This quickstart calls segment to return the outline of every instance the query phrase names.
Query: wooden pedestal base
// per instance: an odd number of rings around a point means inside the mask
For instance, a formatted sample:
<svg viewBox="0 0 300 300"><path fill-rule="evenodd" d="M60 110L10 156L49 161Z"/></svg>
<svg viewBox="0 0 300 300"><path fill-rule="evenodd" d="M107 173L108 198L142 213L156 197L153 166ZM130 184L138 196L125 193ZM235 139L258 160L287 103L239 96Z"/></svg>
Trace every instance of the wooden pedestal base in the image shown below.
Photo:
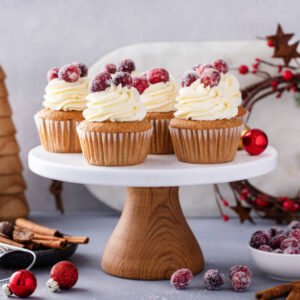
<svg viewBox="0 0 300 300"><path fill-rule="evenodd" d="M125 278L152 280L170 279L173 272L180 268L188 268L194 273L200 272L204 266L204 259L200 248L194 236L187 223L180 206L178 192L178 187L147 187L137 188L128 188L127 200L120 219L113 233L108 242L102 260L102 267L104 271L112 275Z"/></svg>

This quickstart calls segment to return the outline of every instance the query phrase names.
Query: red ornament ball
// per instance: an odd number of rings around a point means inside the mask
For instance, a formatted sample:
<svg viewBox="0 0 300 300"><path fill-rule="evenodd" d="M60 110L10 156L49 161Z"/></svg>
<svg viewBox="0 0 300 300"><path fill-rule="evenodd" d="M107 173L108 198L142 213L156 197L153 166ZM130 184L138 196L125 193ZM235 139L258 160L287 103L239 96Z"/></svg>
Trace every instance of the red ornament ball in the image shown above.
<svg viewBox="0 0 300 300"><path fill-rule="evenodd" d="M33 293L36 289L37 285L37 281L35 275L31 272L27 270L20 270L12 274L9 281L8 286L9 291L19 297L24 298L28 297L33 294Z"/></svg>
<svg viewBox="0 0 300 300"><path fill-rule="evenodd" d="M292 80L294 76L294 73L290 70L285 70L282 74L282 76L283 80L288 81Z"/></svg>
<svg viewBox="0 0 300 300"><path fill-rule="evenodd" d="M258 155L262 153L267 148L268 144L268 138L267 136L262 130L258 129L253 129L249 130L244 134L242 138L243 146L244 150L247 152L251 155Z"/></svg>
<svg viewBox="0 0 300 300"><path fill-rule="evenodd" d="M249 69L247 65L243 65L239 66L239 70L238 68L240 74L244 75L248 73L249 71Z"/></svg>
<svg viewBox="0 0 300 300"><path fill-rule="evenodd" d="M274 47L274 44L272 40L270 39L267 40L267 45L270 47Z"/></svg>
<svg viewBox="0 0 300 300"><path fill-rule="evenodd" d="M50 273L50 278L51 284L56 283L58 288L62 289L63 290L70 289L75 285L77 281L79 276L77 267L72 263L68 261L61 261L53 266ZM48 286L51 291L55 291L58 289L52 289L53 285L49 286L49 282L48 281Z"/></svg>
<svg viewBox="0 0 300 300"><path fill-rule="evenodd" d="M289 200L285 200L282 205L282 209L285 211L290 212L294 212L298 209L295 209L295 203L291 200L287 199Z"/></svg>

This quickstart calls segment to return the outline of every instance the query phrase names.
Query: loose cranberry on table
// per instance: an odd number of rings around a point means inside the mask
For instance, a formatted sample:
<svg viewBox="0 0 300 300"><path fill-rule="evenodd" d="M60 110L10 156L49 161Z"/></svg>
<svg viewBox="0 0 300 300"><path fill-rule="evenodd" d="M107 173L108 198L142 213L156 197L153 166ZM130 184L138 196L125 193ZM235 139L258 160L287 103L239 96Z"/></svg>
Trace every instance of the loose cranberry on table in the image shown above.
<svg viewBox="0 0 300 300"><path fill-rule="evenodd" d="M153 68L147 72L147 81L148 79L149 83L154 84L162 82L167 83L165 82L169 81L169 74L167 70L163 68Z"/></svg>
<svg viewBox="0 0 300 300"><path fill-rule="evenodd" d="M74 62L76 63L72 63L78 66L80 70L80 77L86 77L88 74L88 68L85 64L78 62Z"/></svg>
<svg viewBox="0 0 300 300"><path fill-rule="evenodd" d="M74 64L70 64L62 67L59 71L58 75L59 79L63 80L67 82L73 82L77 81L80 77L81 72L78 66Z"/></svg>
<svg viewBox="0 0 300 300"><path fill-rule="evenodd" d="M197 72L193 71L188 71L184 73L181 81L181 86L183 87L187 87L189 86L198 79L199 79L199 76Z"/></svg>
<svg viewBox="0 0 300 300"><path fill-rule="evenodd" d="M251 279L253 275L252 274L251 270L245 265L235 265L233 266L232 266L229 270L228 274L230 279L231 280L234 274L238 272L243 272L247 274Z"/></svg>
<svg viewBox="0 0 300 300"><path fill-rule="evenodd" d="M249 288L251 284L251 277L247 274L245 272L239 271L241 272L236 272L233 276L231 281L232 287L236 292L242 292Z"/></svg>
<svg viewBox="0 0 300 300"><path fill-rule="evenodd" d="M104 68L106 72L110 73L111 74L115 74L117 72L117 68L115 64L106 64Z"/></svg>
<svg viewBox="0 0 300 300"><path fill-rule="evenodd" d="M192 282L193 276L192 272L188 269L185 268L175 271L171 277L170 282L173 287L177 289L186 289L190 284Z"/></svg>
<svg viewBox="0 0 300 300"><path fill-rule="evenodd" d="M147 89L149 86L149 84L146 78L142 76L138 77L134 77L133 80L133 87L134 87L138 90L139 94L142 94L146 88Z"/></svg>
<svg viewBox="0 0 300 300"><path fill-rule="evenodd" d="M205 286L208 290L220 290L223 286L225 282L225 276L219 270L213 269L212 270L208 270L204 275L204 278L203 278Z"/></svg>
<svg viewBox="0 0 300 300"><path fill-rule="evenodd" d="M210 68L214 69L214 66L211 64L200 64L202 65L195 66L195 69L194 70L200 75L202 74L204 70Z"/></svg>
<svg viewBox="0 0 300 300"><path fill-rule="evenodd" d="M126 60L122 60L119 64L118 67L118 71L121 72L126 72L130 74L131 73L136 70L135 66L135 62L134 64L133 60L129 59L124 59Z"/></svg>
<svg viewBox="0 0 300 300"><path fill-rule="evenodd" d="M103 91L111 85L112 78L109 72L104 71L104 72L99 73L91 83L91 87L90 88L91 92L99 92Z"/></svg>
<svg viewBox="0 0 300 300"><path fill-rule="evenodd" d="M128 88L132 87L133 80L130 74L125 72L117 72L113 78L112 82L114 83L117 87L120 83L122 87L123 87L127 86Z"/></svg>
<svg viewBox="0 0 300 300"><path fill-rule="evenodd" d="M211 88L219 84L221 77L219 71L213 68L207 68L201 73L200 78L201 83L203 83L206 88L208 86L211 87Z"/></svg>
<svg viewBox="0 0 300 300"><path fill-rule="evenodd" d="M215 68L221 73L225 73L223 74L227 73L229 68L228 67L227 63L222 59L217 59L213 64L214 68Z"/></svg>
<svg viewBox="0 0 300 300"><path fill-rule="evenodd" d="M58 78L59 68L55 67L51 68L47 73L47 78L48 82L54 79Z"/></svg>

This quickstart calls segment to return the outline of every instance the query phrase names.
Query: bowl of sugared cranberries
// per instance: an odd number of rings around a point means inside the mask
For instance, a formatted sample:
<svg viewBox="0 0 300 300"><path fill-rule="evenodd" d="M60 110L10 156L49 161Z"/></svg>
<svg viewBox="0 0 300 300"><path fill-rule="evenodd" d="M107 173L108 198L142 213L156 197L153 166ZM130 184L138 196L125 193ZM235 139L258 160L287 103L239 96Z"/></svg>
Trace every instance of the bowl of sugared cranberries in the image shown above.
<svg viewBox="0 0 300 300"><path fill-rule="evenodd" d="M273 227L266 230L259 230L253 233L250 239L248 247L251 256L257 266L271 277L281 280L287 281L292 280L299 280L300 276L300 221L293 221L286 227Z"/></svg>

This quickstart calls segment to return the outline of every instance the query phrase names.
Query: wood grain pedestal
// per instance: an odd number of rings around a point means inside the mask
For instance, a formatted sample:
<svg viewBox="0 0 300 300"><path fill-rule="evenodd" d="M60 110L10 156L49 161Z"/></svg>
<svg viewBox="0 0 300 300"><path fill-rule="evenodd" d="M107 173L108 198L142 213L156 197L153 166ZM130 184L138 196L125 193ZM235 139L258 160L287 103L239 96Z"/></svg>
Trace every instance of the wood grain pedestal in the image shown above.
<svg viewBox="0 0 300 300"><path fill-rule="evenodd" d="M180 268L188 268L194 273L200 272L204 266L204 261L201 249L186 221L179 202L178 187L132 187L128 189L126 202L120 219L109 240L104 252L101 265L103 270L112 275L125 278L151 280L169 279L174 271Z"/></svg>

